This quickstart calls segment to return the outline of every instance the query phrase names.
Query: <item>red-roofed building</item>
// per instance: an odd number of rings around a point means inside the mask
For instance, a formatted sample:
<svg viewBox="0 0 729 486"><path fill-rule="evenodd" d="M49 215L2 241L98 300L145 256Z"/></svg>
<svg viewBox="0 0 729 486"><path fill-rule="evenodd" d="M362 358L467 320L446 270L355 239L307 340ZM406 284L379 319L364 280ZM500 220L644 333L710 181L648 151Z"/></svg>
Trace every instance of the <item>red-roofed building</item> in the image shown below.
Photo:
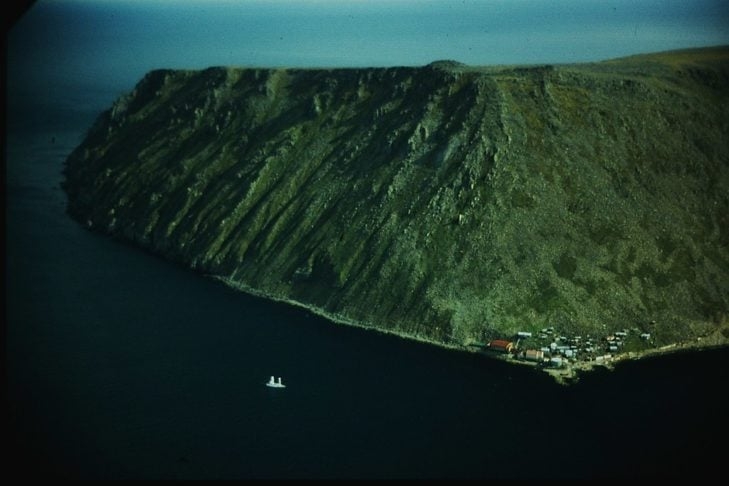
<svg viewBox="0 0 729 486"><path fill-rule="evenodd" d="M513 342L508 341L504 340L494 340L489 343L489 349L494 351L508 353L514 351L514 346Z"/></svg>

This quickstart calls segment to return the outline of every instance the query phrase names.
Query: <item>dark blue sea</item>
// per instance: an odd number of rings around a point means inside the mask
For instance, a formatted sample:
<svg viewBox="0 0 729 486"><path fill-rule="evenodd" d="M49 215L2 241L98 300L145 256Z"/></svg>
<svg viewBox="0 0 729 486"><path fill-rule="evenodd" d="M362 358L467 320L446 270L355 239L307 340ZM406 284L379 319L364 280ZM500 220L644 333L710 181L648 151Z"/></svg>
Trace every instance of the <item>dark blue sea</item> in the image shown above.
<svg viewBox="0 0 729 486"><path fill-rule="evenodd" d="M64 99L17 104L8 110L6 156L6 382L8 467L3 472L35 477L96 479L379 478L607 478L661 477L704 478L725 472L729 432L729 349L681 354L621 365L613 372L597 371L570 388L557 385L545 374L480 357L333 324L301 309L245 295L139 249L87 230L65 215L66 197L60 186L64 160L115 93L78 93ZM282 376L287 389L270 389L264 386L270 375Z"/></svg>

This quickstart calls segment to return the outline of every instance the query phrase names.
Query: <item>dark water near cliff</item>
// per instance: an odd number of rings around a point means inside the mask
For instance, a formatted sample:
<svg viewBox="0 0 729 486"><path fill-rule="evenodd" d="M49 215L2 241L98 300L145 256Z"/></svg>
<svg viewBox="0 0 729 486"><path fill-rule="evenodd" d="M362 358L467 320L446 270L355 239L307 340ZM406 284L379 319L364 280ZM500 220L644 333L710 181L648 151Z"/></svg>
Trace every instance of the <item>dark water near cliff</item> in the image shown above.
<svg viewBox="0 0 729 486"><path fill-rule="evenodd" d="M40 103L41 112L11 111L7 146L6 311L7 396L10 420L11 464L19 474L87 478L414 477L564 477L707 476L723 471L729 433L729 350L678 355L623 365L613 373L596 372L569 389L555 385L546 375L473 356L334 325L304 311L246 296L143 252L85 230L65 215L65 196L59 185L63 161L94 119L96 109L78 110ZM288 388L276 391L263 386L270 375L282 376Z"/></svg>

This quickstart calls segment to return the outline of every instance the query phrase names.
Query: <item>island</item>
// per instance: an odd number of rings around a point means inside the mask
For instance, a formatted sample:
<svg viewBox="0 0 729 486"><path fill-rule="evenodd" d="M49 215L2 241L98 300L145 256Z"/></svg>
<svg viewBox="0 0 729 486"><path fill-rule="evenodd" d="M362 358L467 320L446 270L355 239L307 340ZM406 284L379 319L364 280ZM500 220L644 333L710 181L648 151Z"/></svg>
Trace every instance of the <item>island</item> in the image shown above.
<svg viewBox="0 0 729 486"><path fill-rule="evenodd" d="M100 116L65 162L63 187L68 196L68 213L86 227L132 243L242 291L304 307L332 321L537 366L564 382L574 378L577 371L690 347L726 346L729 334L729 46L648 54L586 64L471 67L454 61L437 61L422 67L308 69L213 67L202 70L154 70Z"/></svg>

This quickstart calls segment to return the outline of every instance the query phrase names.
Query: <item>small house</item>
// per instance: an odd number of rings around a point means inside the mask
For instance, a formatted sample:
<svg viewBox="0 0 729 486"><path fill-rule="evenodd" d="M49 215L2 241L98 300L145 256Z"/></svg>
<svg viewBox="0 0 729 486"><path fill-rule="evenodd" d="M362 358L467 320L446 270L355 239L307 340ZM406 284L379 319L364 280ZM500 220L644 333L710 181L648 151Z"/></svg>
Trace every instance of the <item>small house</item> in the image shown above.
<svg viewBox="0 0 729 486"><path fill-rule="evenodd" d="M520 331L516 333L519 338L528 338L532 337L532 332Z"/></svg>
<svg viewBox="0 0 729 486"><path fill-rule="evenodd" d="M529 349L525 351L524 358L531 361L535 361L539 362L543 360L544 356L544 352L540 350L530 349Z"/></svg>
<svg viewBox="0 0 729 486"><path fill-rule="evenodd" d="M514 346L513 342L508 341L504 340L492 340L489 344L489 349L499 352L508 353L512 352L514 350Z"/></svg>

